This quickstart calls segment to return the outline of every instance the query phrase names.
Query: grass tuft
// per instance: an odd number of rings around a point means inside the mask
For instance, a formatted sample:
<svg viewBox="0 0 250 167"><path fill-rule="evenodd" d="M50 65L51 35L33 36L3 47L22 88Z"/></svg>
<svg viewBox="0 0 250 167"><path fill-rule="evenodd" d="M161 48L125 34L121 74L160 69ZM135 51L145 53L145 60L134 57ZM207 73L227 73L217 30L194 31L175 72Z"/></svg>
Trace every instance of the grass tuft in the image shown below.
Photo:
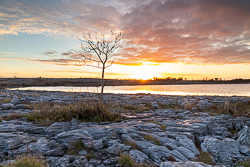
<svg viewBox="0 0 250 167"><path fill-rule="evenodd" d="M250 159L247 159L247 160L239 162L236 166L250 167Z"/></svg>
<svg viewBox="0 0 250 167"><path fill-rule="evenodd" d="M55 122L62 122L60 121L68 122L75 118L81 121L92 122L99 122L104 121L117 122L122 120L123 118L120 113L112 112L110 111L110 107L108 104L104 105L99 105L97 101L96 103L94 100L89 100L85 101L76 101L72 104L63 103L63 104L52 103L46 102L42 102L34 106L34 111L30 113L26 114L19 115L17 114L13 114L6 117L5 120L10 120L17 119L23 117L27 117L28 120L37 123L39 123L45 126L48 126Z"/></svg>
<svg viewBox="0 0 250 167"><path fill-rule="evenodd" d="M22 156L24 157L20 157L16 158L14 162L4 166L5 167L46 167L43 162L43 161L40 160L33 156Z"/></svg>
<svg viewBox="0 0 250 167"><path fill-rule="evenodd" d="M138 106L126 104L126 105L121 106L121 108L123 108L125 113L132 113L130 114L135 115L139 113L143 113L144 111L148 111L151 109L149 107L145 106Z"/></svg>
<svg viewBox="0 0 250 167"><path fill-rule="evenodd" d="M65 154L68 155L68 154L71 155L76 155L79 151L84 150L86 149L84 144L82 140L78 140L80 141L72 142L69 144L73 147L72 148L66 151Z"/></svg>
<svg viewBox="0 0 250 167"><path fill-rule="evenodd" d="M11 114L7 116L6 116L5 120L8 121L21 118L21 117L25 117L24 116L23 114L12 113L14 114Z"/></svg>
<svg viewBox="0 0 250 167"><path fill-rule="evenodd" d="M139 149L134 141L128 140L123 144L130 146L131 146L132 149L136 149L139 150Z"/></svg>
<svg viewBox="0 0 250 167"><path fill-rule="evenodd" d="M0 104L7 103L9 103L13 100L11 99L0 99Z"/></svg>
<svg viewBox="0 0 250 167"><path fill-rule="evenodd" d="M93 158L96 158L97 156L94 152L93 154L93 150L92 150L87 154L84 156L89 160Z"/></svg>
<svg viewBox="0 0 250 167"><path fill-rule="evenodd" d="M164 131L166 130L167 125L159 123L160 122L154 121L147 121L147 123L154 123L160 125L160 129Z"/></svg>
<svg viewBox="0 0 250 167"><path fill-rule="evenodd" d="M233 102L232 103L230 99L227 99L224 104L216 105L212 105L208 111L209 111L211 116L226 114L239 117L242 116L244 116L250 118L250 105L248 101L247 102L238 100L239 101Z"/></svg>
<svg viewBox="0 0 250 167"><path fill-rule="evenodd" d="M204 152L200 149L198 149L200 154L196 157L198 157L198 161L197 159L198 162L202 162L209 165L215 165L215 164L210 154L206 152Z"/></svg>
<svg viewBox="0 0 250 167"><path fill-rule="evenodd" d="M121 154L120 159L119 157L119 162L122 166L123 167L134 167L135 166L135 162L134 161L129 155L125 154Z"/></svg>
<svg viewBox="0 0 250 167"><path fill-rule="evenodd" d="M120 163L122 167L154 167L156 166L152 164L138 163L140 164L135 163L135 162L129 155L125 154L121 154L119 160L119 165Z"/></svg>
<svg viewBox="0 0 250 167"><path fill-rule="evenodd" d="M143 135L143 137L144 139L152 141L158 145L162 145L159 140L155 138L151 135L149 134L145 134L147 135Z"/></svg>

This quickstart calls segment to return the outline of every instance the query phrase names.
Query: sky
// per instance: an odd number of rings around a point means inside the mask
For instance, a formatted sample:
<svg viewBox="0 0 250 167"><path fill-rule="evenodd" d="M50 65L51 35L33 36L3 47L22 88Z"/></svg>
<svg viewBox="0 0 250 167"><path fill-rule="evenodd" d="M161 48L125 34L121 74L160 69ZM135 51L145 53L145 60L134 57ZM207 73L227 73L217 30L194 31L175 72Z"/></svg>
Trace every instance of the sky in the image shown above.
<svg viewBox="0 0 250 167"><path fill-rule="evenodd" d="M113 58L114 62L111 67L107 68L105 74L105 78L122 78L148 79L155 77L181 77L189 79L218 78L226 79L239 78L250 78L250 0L0 0L0 77L42 77L57 78L100 77L101 70L90 66L78 66L81 60L77 59L75 55L81 51L81 43L78 39L89 33L93 34L98 33L108 34L111 30L116 33L121 32L126 35L121 42L123 46Z"/></svg>

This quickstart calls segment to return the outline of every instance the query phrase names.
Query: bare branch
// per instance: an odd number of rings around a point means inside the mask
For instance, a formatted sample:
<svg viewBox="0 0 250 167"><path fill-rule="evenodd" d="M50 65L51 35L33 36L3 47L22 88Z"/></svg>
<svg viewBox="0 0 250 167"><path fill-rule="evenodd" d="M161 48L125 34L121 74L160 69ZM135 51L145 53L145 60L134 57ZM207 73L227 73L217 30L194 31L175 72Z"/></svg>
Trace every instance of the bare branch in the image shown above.
<svg viewBox="0 0 250 167"><path fill-rule="evenodd" d="M95 39L93 39L91 34L89 32L87 35L83 35L83 39L77 38L78 39L79 39L81 43L81 47L83 51L78 53L80 59L83 63L84 65L99 68L103 69L102 70L102 76L101 83L102 87L99 102L102 101L102 96L104 87L107 81L107 79L104 83L104 75L105 69L109 67L113 64L114 60L110 59L114 56L118 49L122 47L121 42L121 41L124 37L124 34L120 33L116 34L112 31L111 30L110 34L95 34ZM109 66L105 63L109 63L110 62Z"/></svg>

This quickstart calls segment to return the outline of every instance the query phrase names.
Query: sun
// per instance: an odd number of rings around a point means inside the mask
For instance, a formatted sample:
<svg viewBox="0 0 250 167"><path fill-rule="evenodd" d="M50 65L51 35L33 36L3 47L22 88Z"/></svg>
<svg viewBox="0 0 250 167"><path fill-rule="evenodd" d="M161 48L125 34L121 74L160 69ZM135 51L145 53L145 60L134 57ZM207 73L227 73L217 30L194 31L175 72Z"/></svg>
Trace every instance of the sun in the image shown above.
<svg viewBox="0 0 250 167"><path fill-rule="evenodd" d="M152 78L157 76L157 72L155 68L153 67L155 66L149 65L140 65L142 66L137 66L137 67L133 73L132 78L137 79L141 79L143 80L154 79Z"/></svg>

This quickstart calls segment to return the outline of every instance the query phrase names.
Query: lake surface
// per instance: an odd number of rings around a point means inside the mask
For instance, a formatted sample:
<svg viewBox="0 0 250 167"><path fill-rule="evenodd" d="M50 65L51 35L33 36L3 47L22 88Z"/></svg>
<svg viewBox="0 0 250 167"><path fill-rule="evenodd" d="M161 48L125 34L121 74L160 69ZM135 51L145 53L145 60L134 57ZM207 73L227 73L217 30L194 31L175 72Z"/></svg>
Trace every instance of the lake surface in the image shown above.
<svg viewBox="0 0 250 167"><path fill-rule="evenodd" d="M154 94L177 95L208 95L231 96L250 96L250 84L195 84L191 85L149 85L127 86L105 86L104 93L120 93L129 94L146 93ZM10 89L13 90L37 90L54 91L77 92L88 92L99 93L100 91L100 87L69 87L59 86L57 87L30 87L20 88Z"/></svg>

